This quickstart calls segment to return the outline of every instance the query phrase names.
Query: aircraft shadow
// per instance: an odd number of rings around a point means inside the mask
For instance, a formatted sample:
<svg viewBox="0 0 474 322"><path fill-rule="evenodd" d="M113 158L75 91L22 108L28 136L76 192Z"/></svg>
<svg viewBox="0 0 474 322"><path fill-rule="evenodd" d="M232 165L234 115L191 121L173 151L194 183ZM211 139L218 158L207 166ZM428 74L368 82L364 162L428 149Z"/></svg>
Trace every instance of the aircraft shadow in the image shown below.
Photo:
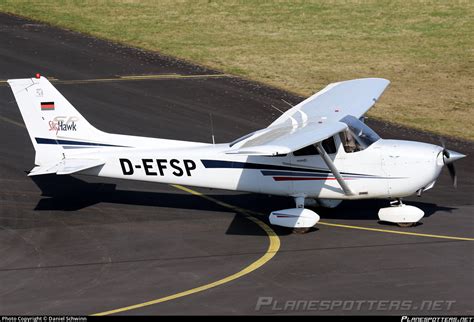
<svg viewBox="0 0 474 322"><path fill-rule="evenodd" d="M230 209L216 204L201 197L185 193L161 192L126 190L118 189L116 184L88 182L72 176L43 175L30 177L40 190L43 198L39 200L34 210L39 211L59 211L72 212L101 203L108 203L122 205L128 205L147 206L159 208L169 208L224 212L235 213ZM255 224L250 222L242 214L236 213L225 234L234 235L243 235L266 236L265 232ZM212 195L212 197L232 205L256 211L254 205L259 203L257 199L262 196L244 193L237 195ZM280 235L290 234L291 231L278 227L275 231ZM269 225L267 216L257 216Z"/></svg>
<svg viewBox="0 0 474 322"><path fill-rule="evenodd" d="M38 211L75 211L101 203L121 204L196 210L224 212L234 212L230 209L219 205L213 202L194 195L181 193L126 190L117 189L117 184L88 182L73 176L44 175L30 177L42 192L42 198L34 208ZM292 208L294 204L292 198L246 193L239 194L212 194L212 197L226 203L263 214L257 217L268 224L268 214L273 210L279 209ZM372 220L378 220L377 213L379 208L388 206L388 202L384 200L363 200L361 201L345 201L335 209L319 208L313 208L323 219ZM242 214L236 214L226 233L233 235L266 235L263 231L254 224L249 225L248 221ZM414 202L406 202L424 210L426 218L439 211L450 211L456 208L442 207L432 203ZM292 230L281 227L273 227L278 235L292 234Z"/></svg>

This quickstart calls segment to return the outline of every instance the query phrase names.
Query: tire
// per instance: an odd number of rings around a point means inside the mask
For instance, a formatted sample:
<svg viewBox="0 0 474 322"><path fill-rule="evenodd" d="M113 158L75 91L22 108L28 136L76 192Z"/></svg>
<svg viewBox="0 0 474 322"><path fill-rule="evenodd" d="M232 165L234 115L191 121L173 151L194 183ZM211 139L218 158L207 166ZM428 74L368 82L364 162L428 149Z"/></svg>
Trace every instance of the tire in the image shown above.
<svg viewBox="0 0 474 322"><path fill-rule="evenodd" d="M293 233L298 234L304 234L308 232L311 228L312 227L308 227L306 228L295 228L293 229Z"/></svg>
<svg viewBox="0 0 474 322"><path fill-rule="evenodd" d="M418 223L414 222L410 222L412 223L397 223L398 226L402 228L406 228L415 226Z"/></svg>

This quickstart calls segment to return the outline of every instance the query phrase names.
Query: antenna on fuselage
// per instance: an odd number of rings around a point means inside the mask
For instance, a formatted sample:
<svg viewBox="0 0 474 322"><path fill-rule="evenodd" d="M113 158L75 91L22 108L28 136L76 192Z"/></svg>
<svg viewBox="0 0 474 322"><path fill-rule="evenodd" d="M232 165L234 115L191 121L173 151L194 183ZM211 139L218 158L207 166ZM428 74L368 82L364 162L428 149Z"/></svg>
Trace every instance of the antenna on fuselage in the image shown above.
<svg viewBox="0 0 474 322"><path fill-rule="evenodd" d="M270 105L271 107L278 111L282 114L286 113L285 112L275 106L271 104ZM291 107L293 107L293 105L285 100L283 99L280 100L282 101Z"/></svg>
<svg viewBox="0 0 474 322"><path fill-rule="evenodd" d="M284 114L284 111L281 110L275 106L271 104L270 106L278 111L282 114Z"/></svg>
<svg viewBox="0 0 474 322"><path fill-rule="evenodd" d="M212 113L210 111L209 115L210 119L211 130L212 144L215 145L215 138L214 134L213 121Z"/></svg>
<svg viewBox="0 0 474 322"><path fill-rule="evenodd" d="M282 101L291 107L295 106L294 105L283 99L280 100Z"/></svg>

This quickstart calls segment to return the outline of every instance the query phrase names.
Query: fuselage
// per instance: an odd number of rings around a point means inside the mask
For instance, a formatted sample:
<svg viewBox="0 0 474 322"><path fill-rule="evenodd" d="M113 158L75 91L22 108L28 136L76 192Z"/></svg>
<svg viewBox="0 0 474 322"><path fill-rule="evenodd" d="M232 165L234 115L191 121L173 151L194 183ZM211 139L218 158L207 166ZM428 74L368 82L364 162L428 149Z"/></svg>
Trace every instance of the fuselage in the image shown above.
<svg viewBox="0 0 474 322"><path fill-rule="evenodd" d="M440 155L442 148L434 145L416 142L393 140L379 140L363 150L355 152L345 152L340 136L334 136L335 152L328 154L355 195L346 195L322 159L318 154L295 155L294 153L278 156L256 156L227 154L229 144L209 144L163 140L158 145L166 147L138 148L111 148L90 150L90 156L106 161L103 167L84 172L88 174L113 178L195 186L249 192L289 196L302 196L320 199L341 199L396 198L412 195L420 190L431 188L439 174L443 165ZM80 158L86 158L87 154L81 151ZM74 153L67 158L74 158Z"/></svg>

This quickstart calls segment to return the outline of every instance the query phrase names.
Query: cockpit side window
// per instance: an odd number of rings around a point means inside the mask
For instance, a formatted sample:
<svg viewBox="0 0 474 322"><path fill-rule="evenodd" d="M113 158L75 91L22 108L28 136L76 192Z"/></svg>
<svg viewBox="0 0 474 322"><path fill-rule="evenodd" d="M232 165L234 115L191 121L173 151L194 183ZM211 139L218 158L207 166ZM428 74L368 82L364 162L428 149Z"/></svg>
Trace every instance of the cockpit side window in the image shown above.
<svg viewBox="0 0 474 322"><path fill-rule="evenodd" d="M315 155L319 155L319 154L316 148L316 144L312 144L303 148L293 152L294 156L302 156ZM337 149L333 137L331 137L327 139L322 141L322 145L325 150L328 154L332 154L337 152Z"/></svg>
<svg viewBox="0 0 474 322"><path fill-rule="evenodd" d="M361 146L358 143L355 139L353 134L352 134L348 129L340 133L340 138L343 146L346 153L351 153L356 152L362 150Z"/></svg>
<svg viewBox="0 0 474 322"><path fill-rule="evenodd" d="M381 137L365 124L358 119L353 116L349 115L340 120L348 125L348 129L341 133L340 132L340 136L344 149L346 153L350 153L360 151L365 149L375 142L379 140Z"/></svg>

